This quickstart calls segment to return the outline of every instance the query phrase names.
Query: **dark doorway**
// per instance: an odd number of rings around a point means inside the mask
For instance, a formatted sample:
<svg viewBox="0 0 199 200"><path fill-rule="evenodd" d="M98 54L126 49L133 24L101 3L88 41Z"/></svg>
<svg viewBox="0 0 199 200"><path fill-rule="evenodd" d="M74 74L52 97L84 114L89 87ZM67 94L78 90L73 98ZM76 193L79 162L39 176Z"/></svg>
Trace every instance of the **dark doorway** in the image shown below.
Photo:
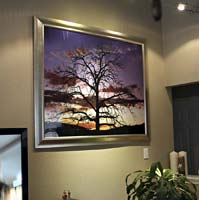
<svg viewBox="0 0 199 200"><path fill-rule="evenodd" d="M187 151L188 161L188 173L193 175L197 175L198 174L199 166L199 84L193 84L191 85L178 86L173 88L172 87L173 105L173 111L174 133L174 141L175 151L183 151L181 150Z"/></svg>

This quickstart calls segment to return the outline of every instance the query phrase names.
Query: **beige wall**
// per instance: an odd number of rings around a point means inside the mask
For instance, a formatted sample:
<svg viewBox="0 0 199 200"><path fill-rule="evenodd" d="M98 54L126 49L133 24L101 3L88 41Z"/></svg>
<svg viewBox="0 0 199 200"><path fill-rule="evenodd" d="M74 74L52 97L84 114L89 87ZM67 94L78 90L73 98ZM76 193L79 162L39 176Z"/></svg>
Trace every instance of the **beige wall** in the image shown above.
<svg viewBox="0 0 199 200"><path fill-rule="evenodd" d="M163 29L163 37L165 65L166 77L166 85L169 86L190 83L199 81L199 66L198 68L199 58L198 54L199 50L199 40L198 42L199 34L198 36L199 30L199 21L198 14L188 13L181 12L177 11L175 7L177 0L169 0L167 1L163 1L164 12L162 25ZM190 0L189 3L194 5L198 5L198 0Z"/></svg>
<svg viewBox="0 0 199 200"><path fill-rule="evenodd" d="M0 89L1 93L0 104L0 127L28 127L29 183L29 192L30 200L52 200L59 199L64 189L71 189L73 197L83 200L117 200L126 199L125 186L125 175L132 171L148 167L151 162L160 160L166 168L168 165L168 153L173 149L172 134L171 106L168 93L165 89L164 65L162 55L161 28L159 23L155 23L151 16L149 1L131 0L120 1L110 0L66 0L52 1L48 0L38 1L18 0L14 1L8 0L0 2ZM146 39L146 74L148 95L149 127L151 136L150 151L150 159L147 161L143 160L143 146L133 146L105 149L87 150L61 151L35 152L34 147L33 116L33 40L32 17L33 15L58 18L100 28L109 29L140 37Z"/></svg>

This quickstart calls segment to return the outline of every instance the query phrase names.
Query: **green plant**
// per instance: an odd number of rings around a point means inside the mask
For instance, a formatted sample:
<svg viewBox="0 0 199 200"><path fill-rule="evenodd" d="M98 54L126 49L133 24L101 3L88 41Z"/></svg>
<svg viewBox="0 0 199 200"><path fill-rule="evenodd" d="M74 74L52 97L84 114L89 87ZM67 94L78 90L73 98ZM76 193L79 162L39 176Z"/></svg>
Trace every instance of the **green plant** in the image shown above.
<svg viewBox="0 0 199 200"><path fill-rule="evenodd" d="M196 188L184 175L176 173L173 173L172 170L168 169L163 169L163 168L160 162L157 162L152 164L150 168L144 171L138 171L134 172L135 177L132 182L129 179L132 174L128 174L126 177L126 189L128 197L128 200L197 200L196 192Z"/></svg>

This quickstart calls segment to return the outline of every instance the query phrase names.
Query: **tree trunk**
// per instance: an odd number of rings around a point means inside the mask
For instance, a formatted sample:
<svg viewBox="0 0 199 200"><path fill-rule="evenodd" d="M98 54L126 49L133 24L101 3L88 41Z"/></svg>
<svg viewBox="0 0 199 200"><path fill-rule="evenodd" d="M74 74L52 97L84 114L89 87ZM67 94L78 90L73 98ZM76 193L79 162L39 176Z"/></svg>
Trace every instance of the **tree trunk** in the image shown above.
<svg viewBox="0 0 199 200"><path fill-rule="evenodd" d="M100 129L99 114L99 90L97 86L96 91L96 117L95 121L96 125L96 133L99 133Z"/></svg>

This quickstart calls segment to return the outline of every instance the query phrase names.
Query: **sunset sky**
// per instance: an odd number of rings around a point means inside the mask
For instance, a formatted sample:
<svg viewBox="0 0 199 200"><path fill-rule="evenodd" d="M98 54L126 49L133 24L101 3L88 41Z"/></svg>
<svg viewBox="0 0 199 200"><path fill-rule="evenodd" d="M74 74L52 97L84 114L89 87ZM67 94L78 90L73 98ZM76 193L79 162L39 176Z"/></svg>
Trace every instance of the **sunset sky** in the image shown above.
<svg viewBox="0 0 199 200"><path fill-rule="evenodd" d="M91 49L95 49L100 46L106 45L117 49L121 56L123 69L119 71L118 79L124 86L137 85L133 92L138 99L143 100L144 96L143 89L143 63L142 46L138 44L129 43L117 40L96 36L63 30L49 27L45 27L45 31L44 34L45 38L44 49L44 63L45 71L52 71L59 66L69 62L69 57L67 54L68 51L73 51L78 48ZM116 106L121 109L121 118L125 121L126 125L132 125L144 123L144 103L139 104L126 106L118 104ZM64 108L68 106L80 109L87 109L87 111L90 115L94 115L92 109L84 108L79 104L73 105L66 102L61 103L63 104L58 103L55 105L49 104L45 108L45 121L55 121L57 120L66 123L73 124L72 120L67 118L70 118L70 114L68 113L64 114L67 119L58 118L54 117L59 112L63 112ZM59 84L52 84L49 79L45 76L45 83L47 83L44 90L59 90ZM94 124L86 122L78 125L91 129L94 129ZM88 88L84 84L80 83L76 83L81 87L83 92L88 96ZM108 97L115 93L114 92L108 91L108 87L100 95ZM105 129L108 127L102 127Z"/></svg>

